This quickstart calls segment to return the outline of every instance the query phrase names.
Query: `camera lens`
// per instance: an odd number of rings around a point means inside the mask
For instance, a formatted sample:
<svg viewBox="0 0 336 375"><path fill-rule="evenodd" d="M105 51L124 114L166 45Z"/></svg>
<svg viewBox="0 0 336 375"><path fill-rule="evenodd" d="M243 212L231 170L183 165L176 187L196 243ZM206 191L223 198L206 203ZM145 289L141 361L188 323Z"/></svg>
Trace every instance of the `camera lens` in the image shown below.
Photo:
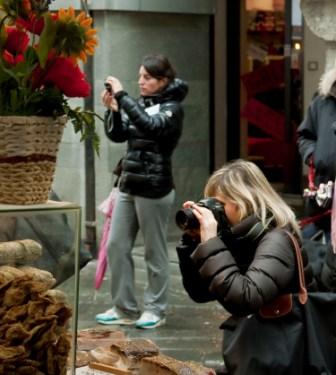
<svg viewBox="0 0 336 375"><path fill-rule="evenodd" d="M193 213L191 209L187 208L186 209L182 209L178 211L177 212L175 218L177 226L182 230L193 229L198 229L199 227L199 222L198 220Z"/></svg>

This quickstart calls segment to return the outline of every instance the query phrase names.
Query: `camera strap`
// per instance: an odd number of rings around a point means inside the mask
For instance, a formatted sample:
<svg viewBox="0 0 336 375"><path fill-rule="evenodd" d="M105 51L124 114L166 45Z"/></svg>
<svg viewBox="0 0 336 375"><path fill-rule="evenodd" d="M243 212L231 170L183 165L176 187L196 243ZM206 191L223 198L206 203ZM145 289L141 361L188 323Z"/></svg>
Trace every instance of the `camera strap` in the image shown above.
<svg viewBox="0 0 336 375"><path fill-rule="evenodd" d="M271 216L266 220L265 226L260 219L255 216L254 216L250 218L252 219L250 220L257 220L248 231L247 233L241 236L237 237L239 239L247 239L252 242L256 241L259 237L265 233L270 227L272 222L273 222L274 218L275 217Z"/></svg>

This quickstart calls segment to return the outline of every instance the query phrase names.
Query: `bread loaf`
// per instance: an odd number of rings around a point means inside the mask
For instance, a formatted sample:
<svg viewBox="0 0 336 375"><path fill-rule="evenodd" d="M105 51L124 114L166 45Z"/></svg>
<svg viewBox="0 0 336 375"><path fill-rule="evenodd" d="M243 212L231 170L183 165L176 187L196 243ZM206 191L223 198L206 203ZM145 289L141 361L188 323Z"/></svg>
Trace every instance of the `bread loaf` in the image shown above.
<svg viewBox="0 0 336 375"><path fill-rule="evenodd" d="M11 266L3 265L4 266L0 266L0 288L5 285L17 278L20 278L24 276L25 275L24 272L16 268Z"/></svg>
<svg viewBox="0 0 336 375"><path fill-rule="evenodd" d="M56 282L56 280L53 276L49 271L44 270L29 266L23 266L19 268L24 274L28 276L32 279L37 282L40 282L44 284L46 288L46 290L48 290L54 286Z"/></svg>
<svg viewBox="0 0 336 375"><path fill-rule="evenodd" d="M22 239L24 240L19 240L3 242L0 242L0 264L20 264L35 260L39 258L42 254L42 246L37 242L33 240L29 239Z"/></svg>

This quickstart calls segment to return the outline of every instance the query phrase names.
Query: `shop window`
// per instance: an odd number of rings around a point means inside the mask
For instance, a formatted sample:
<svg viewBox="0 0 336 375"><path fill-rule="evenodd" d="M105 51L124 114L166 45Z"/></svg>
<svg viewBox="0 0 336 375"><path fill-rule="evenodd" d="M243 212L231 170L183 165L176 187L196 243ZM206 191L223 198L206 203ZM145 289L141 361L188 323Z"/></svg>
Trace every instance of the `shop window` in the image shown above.
<svg viewBox="0 0 336 375"><path fill-rule="evenodd" d="M293 41L291 71L291 82L285 82L285 34L286 20L284 0L259 1L255 0L246 0L245 31L245 49L246 53L242 70L241 79L245 93L241 103L241 122L246 128L246 140L247 158L256 162L260 165L269 179L273 182L288 182L294 172L296 148L295 137L295 129L299 122L301 114L300 97L301 84L300 75L301 38L301 28L295 28L292 24ZM286 129L285 84L290 84L293 98L292 119L294 124L293 133L288 136L288 129Z"/></svg>

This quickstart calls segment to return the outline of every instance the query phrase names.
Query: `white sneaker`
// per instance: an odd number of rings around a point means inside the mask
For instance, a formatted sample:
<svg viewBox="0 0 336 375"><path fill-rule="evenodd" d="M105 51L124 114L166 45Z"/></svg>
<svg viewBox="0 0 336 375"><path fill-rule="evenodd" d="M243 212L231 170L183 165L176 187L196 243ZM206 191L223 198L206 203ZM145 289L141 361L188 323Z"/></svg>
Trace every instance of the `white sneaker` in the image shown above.
<svg viewBox="0 0 336 375"><path fill-rule="evenodd" d="M141 316L135 323L135 324L137 328L148 329L156 328L157 327L165 324L166 322L165 318L161 318L152 312L148 311L144 311Z"/></svg>
<svg viewBox="0 0 336 375"><path fill-rule="evenodd" d="M114 307L102 313L98 314L95 316L97 323L107 325L131 325L135 323L135 320L127 318L122 317L118 314L117 310Z"/></svg>

